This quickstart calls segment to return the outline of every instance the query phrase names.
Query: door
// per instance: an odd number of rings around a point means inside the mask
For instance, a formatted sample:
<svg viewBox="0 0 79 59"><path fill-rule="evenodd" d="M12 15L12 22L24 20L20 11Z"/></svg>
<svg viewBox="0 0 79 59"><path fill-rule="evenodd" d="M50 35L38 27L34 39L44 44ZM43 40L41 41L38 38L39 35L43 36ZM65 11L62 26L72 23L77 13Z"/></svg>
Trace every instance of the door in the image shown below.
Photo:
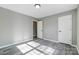
<svg viewBox="0 0 79 59"><path fill-rule="evenodd" d="M58 19L58 38L59 42L70 44L72 44L72 15L68 15L60 17Z"/></svg>
<svg viewBox="0 0 79 59"><path fill-rule="evenodd" d="M37 24L37 37L39 38L43 38L42 33L43 27L42 23L43 25L43 21L38 21Z"/></svg>

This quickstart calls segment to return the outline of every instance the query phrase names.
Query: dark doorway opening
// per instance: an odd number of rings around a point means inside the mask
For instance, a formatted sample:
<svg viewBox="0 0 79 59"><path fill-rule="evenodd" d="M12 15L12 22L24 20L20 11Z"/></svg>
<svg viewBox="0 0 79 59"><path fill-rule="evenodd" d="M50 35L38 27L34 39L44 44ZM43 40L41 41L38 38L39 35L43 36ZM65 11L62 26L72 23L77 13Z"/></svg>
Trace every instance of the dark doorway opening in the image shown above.
<svg viewBox="0 0 79 59"><path fill-rule="evenodd" d="M37 21L33 21L33 38L37 38Z"/></svg>

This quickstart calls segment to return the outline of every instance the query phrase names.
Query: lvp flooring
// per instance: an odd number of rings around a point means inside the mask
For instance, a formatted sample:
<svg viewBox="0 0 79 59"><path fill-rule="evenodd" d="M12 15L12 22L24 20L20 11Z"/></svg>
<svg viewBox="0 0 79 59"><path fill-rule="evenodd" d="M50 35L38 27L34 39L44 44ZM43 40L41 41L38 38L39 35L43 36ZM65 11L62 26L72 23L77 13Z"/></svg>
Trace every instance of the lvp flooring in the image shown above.
<svg viewBox="0 0 79 59"><path fill-rule="evenodd" d="M60 43L53 42L46 40L40 39L36 39L31 41L26 42L16 45L11 46L4 48L0 49L0 55L78 55L78 53L77 48L72 46L68 44Z"/></svg>

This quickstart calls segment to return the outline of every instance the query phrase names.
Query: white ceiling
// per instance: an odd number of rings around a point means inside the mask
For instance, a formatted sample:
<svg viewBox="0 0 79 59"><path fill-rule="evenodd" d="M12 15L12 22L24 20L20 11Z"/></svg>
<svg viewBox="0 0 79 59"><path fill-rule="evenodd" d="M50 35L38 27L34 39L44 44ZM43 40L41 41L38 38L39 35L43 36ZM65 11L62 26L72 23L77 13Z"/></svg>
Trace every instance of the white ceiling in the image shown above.
<svg viewBox="0 0 79 59"><path fill-rule="evenodd" d="M33 4L0 4L0 7L3 7L17 12L30 16L37 18L40 18L45 17L51 15L52 15L63 12L71 10L77 8L77 5L75 4L41 4L41 8L37 9L35 8Z"/></svg>

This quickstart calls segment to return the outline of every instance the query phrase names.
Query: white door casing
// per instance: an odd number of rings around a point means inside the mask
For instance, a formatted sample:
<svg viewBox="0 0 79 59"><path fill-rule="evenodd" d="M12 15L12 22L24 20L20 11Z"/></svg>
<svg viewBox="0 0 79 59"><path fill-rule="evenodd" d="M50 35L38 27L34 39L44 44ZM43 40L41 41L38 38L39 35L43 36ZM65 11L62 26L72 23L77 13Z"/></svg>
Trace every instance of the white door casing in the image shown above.
<svg viewBox="0 0 79 59"><path fill-rule="evenodd" d="M62 16L58 18L58 38L59 42L70 44L72 44L72 15L65 15L67 16Z"/></svg>
<svg viewBox="0 0 79 59"><path fill-rule="evenodd" d="M43 21L38 21L37 24L37 37L39 38L43 38L43 34L42 36L43 33L42 31L43 29Z"/></svg>

